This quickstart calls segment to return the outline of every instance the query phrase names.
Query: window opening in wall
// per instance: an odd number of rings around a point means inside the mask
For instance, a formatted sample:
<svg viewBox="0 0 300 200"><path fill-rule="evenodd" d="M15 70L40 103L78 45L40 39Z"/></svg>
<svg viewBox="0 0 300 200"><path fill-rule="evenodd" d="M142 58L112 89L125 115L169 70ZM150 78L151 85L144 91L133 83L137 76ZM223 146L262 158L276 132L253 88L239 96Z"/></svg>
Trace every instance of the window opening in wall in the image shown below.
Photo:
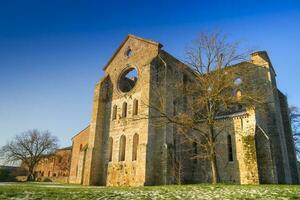
<svg viewBox="0 0 300 200"><path fill-rule="evenodd" d="M136 161L137 159L137 152L139 140L139 136L136 132L136 134L134 134L133 139L133 146L132 157L132 161Z"/></svg>
<svg viewBox="0 0 300 200"><path fill-rule="evenodd" d="M127 57L131 57L133 54L133 52L131 48L128 48L125 52L125 56Z"/></svg>
<svg viewBox="0 0 300 200"><path fill-rule="evenodd" d="M136 83L138 79L138 71L134 68L130 68L123 72L119 79L118 83L118 87L121 92L128 92L132 90L136 84Z"/></svg>
<svg viewBox="0 0 300 200"><path fill-rule="evenodd" d="M134 99L133 104L133 115L137 115L138 113L138 100Z"/></svg>
<svg viewBox="0 0 300 200"><path fill-rule="evenodd" d="M241 118L240 121L241 126L241 130L243 130L243 118Z"/></svg>
<svg viewBox="0 0 300 200"><path fill-rule="evenodd" d="M195 165L197 162L196 155L197 157L198 151L197 147L197 143L195 140L193 143L193 155L194 159L193 157L194 160L193 161Z"/></svg>
<svg viewBox="0 0 300 200"><path fill-rule="evenodd" d="M115 120L117 117L117 105L114 105L113 107L113 111L112 120Z"/></svg>
<svg viewBox="0 0 300 200"><path fill-rule="evenodd" d="M120 138L119 147L119 161L125 161L125 157L126 143L126 138L123 134Z"/></svg>
<svg viewBox="0 0 300 200"><path fill-rule="evenodd" d="M122 108L122 118L128 117L127 116L127 104L128 103L124 102Z"/></svg>
<svg viewBox="0 0 300 200"><path fill-rule="evenodd" d="M228 159L230 162L233 161L233 157L232 142L231 135L228 135L227 137L228 151Z"/></svg>
<svg viewBox="0 0 300 200"><path fill-rule="evenodd" d="M113 138L110 137L109 140L109 162L113 161L112 160L113 150Z"/></svg>

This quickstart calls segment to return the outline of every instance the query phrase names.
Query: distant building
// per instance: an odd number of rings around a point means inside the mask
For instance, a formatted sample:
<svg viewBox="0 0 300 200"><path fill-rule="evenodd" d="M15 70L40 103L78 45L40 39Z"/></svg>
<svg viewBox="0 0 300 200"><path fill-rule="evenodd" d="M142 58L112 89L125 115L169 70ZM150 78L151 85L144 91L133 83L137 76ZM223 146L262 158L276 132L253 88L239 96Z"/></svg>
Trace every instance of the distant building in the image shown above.
<svg viewBox="0 0 300 200"><path fill-rule="evenodd" d="M44 157L37 165L34 169L34 174L35 172L36 179L42 181L46 179L56 181L68 182L68 180L70 169L71 156L72 152L72 147L65 147L67 148L58 149L54 154L47 156Z"/></svg>

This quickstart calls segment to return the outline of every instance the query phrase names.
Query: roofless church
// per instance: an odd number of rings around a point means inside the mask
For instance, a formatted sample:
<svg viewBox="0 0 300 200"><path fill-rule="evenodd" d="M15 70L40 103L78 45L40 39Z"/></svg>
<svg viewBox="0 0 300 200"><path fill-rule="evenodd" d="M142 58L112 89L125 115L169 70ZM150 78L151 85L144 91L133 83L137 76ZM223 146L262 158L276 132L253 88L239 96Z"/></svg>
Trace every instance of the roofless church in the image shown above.
<svg viewBox="0 0 300 200"><path fill-rule="evenodd" d="M87 185L132 186L171 184L176 183L176 172L173 159L180 158L182 162L182 183L205 183L210 182L210 167L205 160L190 159L195 152L201 151L201 147L196 145L182 143L173 124L166 123L159 126L153 126L155 118L151 118L152 112L147 103L156 103L157 99L154 94L157 85L165 91L160 98L165 99L165 110L182 110L181 102L174 103L178 93L175 87L170 87L171 83L184 83L186 77L192 76L187 66L162 49L162 44L132 35L128 35L104 67L104 75L95 86L91 121L87 127L72 138L72 148L68 181L72 183ZM299 183L295 151L288 112L287 97L276 87L276 72L266 52L260 51L251 54L251 59L234 66L234 70L238 71L240 75L239 79L243 81L243 71L251 72L252 80L242 84L254 84L262 81L266 82L265 90L270 93L268 104L265 108L265 112L259 112L253 108L238 110L234 113L222 118L221 123L227 123L226 133L219 137L219 144L216 148L217 156L218 171L220 182L246 184L275 183L285 183L292 184ZM248 143L242 138L246 135L252 142ZM45 177L48 172L41 171ZM140 116L150 116L144 119Z"/></svg>

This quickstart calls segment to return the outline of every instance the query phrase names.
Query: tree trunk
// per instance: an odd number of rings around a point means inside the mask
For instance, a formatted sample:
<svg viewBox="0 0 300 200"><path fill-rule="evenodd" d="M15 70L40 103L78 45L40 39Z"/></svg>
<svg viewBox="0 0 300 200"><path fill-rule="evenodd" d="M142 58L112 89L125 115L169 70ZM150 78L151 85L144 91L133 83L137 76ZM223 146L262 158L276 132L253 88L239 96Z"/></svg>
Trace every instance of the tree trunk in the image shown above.
<svg viewBox="0 0 300 200"><path fill-rule="evenodd" d="M216 156L214 153L211 158L211 170L212 180L212 184L214 184L218 183L218 176L217 165Z"/></svg>
<svg viewBox="0 0 300 200"><path fill-rule="evenodd" d="M210 143L211 141L210 146L211 144L210 152L211 150L210 154L211 156L210 155L211 172L212 184L214 184L218 183L218 177L217 162L215 148L215 143L216 141L214 139L214 130L213 125L208 126L211 128L209 128L210 136Z"/></svg>
<svg viewBox="0 0 300 200"><path fill-rule="evenodd" d="M34 176L33 167L29 167L28 170L29 173L27 177L27 181L34 181L35 177Z"/></svg>

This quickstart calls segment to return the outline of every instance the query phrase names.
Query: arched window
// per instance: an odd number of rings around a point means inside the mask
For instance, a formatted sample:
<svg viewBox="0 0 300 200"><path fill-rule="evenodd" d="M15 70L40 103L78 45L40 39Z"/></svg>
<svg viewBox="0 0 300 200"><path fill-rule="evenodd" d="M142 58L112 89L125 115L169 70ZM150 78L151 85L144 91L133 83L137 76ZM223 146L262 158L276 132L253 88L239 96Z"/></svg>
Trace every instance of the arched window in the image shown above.
<svg viewBox="0 0 300 200"><path fill-rule="evenodd" d="M138 113L138 100L136 99L134 99L133 104L133 115L137 115Z"/></svg>
<svg viewBox="0 0 300 200"><path fill-rule="evenodd" d="M228 135L227 138L228 152L228 161L233 161L233 157L232 142L231 135Z"/></svg>
<svg viewBox="0 0 300 200"><path fill-rule="evenodd" d="M133 138L133 142L132 157L132 161L136 161L137 159L137 152L139 141L139 136L136 132L136 134L134 134Z"/></svg>
<svg viewBox="0 0 300 200"><path fill-rule="evenodd" d="M112 160L113 150L113 139L111 136L109 139L109 162L113 161Z"/></svg>
<svg viewBox="0 0 300 200"><path fill-rule="evenodd" d="M52 172L48 171L48 176L49 178L51 174L50 173Z"/></svg>
<svg viewBox="0 0 300 200"><path fill-rule="evenodd" d="M115 120L117 117L117 105L114 105L113 108L112 120Z"/></svg>
<svg viewBox="0 0 300 200"><path fill-rule="evenodd" d="M122 118L128 117L127 116L127 104L128 103L124 102L122 108Z"/></svg>
<svg viewBox="0 0 300 200"><path fill-rule="evenodd" d="M80 147L79 149L81 152L82 148L82 144L80 144Z"/></svg>
<svg viewBox="0 0 300 200"><path fill-rule="evenodd" d="M125 161L125 157L126 143L126 138L123 134L120 138L119 147L119 161Z"/></svg>
<svg viewBox="0 0 300 200"><path fill-rule="evenodd" d="M128 47L128 48L125 52L125 56L128 58L132 56L133 53L131 49Z"/></svg>

